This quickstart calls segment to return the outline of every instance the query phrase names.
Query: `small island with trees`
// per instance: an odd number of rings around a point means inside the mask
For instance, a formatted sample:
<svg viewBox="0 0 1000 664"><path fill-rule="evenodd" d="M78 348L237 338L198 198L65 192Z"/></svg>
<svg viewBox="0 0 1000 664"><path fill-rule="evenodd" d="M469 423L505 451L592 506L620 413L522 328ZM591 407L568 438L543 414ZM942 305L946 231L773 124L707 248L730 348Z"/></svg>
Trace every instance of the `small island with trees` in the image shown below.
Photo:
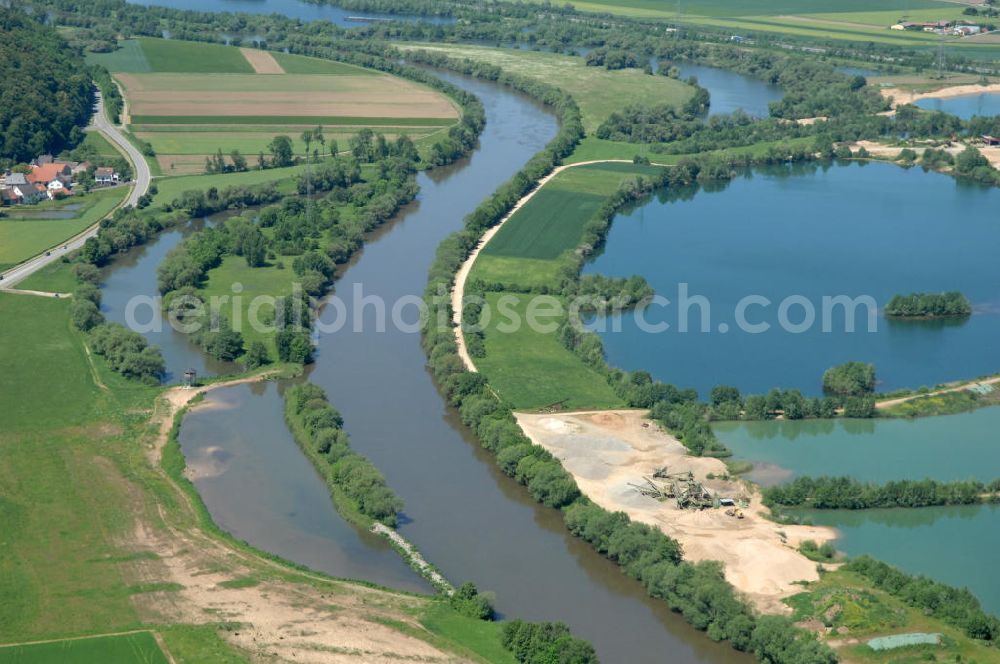
<svg viewBox="0 0 1000 664"><path fill-rule="evenodd" d="M895 295L889 302L885 310L887 317L899 319L965 318L972 314L972 307L969 301L962 293L955 291L942 293L913 293L909 295Z"/></svg>

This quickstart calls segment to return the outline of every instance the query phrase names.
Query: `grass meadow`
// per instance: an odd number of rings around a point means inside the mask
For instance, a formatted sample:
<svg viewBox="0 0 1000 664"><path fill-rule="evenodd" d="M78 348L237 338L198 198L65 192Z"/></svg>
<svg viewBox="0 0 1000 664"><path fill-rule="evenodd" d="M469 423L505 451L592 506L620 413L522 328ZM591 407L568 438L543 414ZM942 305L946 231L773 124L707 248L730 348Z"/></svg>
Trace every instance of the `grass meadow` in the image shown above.
<svg viewBox="0 0 1000 664"><path fill-rule="evenodd" d="M137 517L156 535L169 522L172 536L186 536L195 528L211 539L219 529L205 526L195 494L182 495L149 460L148 447L156 429L148 423L161 388L136 384L108 371L103 359L87 354L83 334L71 327L68 300L0 293L0 448L0 664L75 664L192 663L235 664L250 661L221 637L227 617L204 605L206 624L157 624L148 617L159 615L164 593L181 588L149 575L160 569L158 552L134 541ZM245 544L230 542L241 553L211 557L197 563L216 573L236 565L229 588L252 587L240 579L294 584L304 592L310 585L324 592L324 608L360 625L376 622L472 661L514 662L499 646L500 625L461 617L440 602L409 595L380 594L374 606L370 589L358 595L354 585L304 574L262 558ZM165 658L153 635L159 635L172 660Z"/></svg>
<svg viewBox="0 0 1000 664"><path fill-rule="evenodd" d="M509 310L523 321L514 332L502 332L498 328L504 317L497 315L487 325L485 331L486 356L475 360L478 368L488 379L491 386L517 409L536 410L561 401L565 409L610 408L624 407L624 403L617 396L601 375L586 365L560 342L556 331L536 331L523 322L531 295L507 293L487 293L486 299L492 311L496 311L501 297L510 298L513 303ZM546 320L558 324L560 318Z"/></svg>
<svg viewBox="0 0 1000 664"><path fill-rule="evenodd" d="M94 637L6 647L0 647L0 664L62 664L68 662L75 664L168 664L168 660L158 645L152 633L146 631L119 635Z"/></svg>
<svg viewBox="0 0 1000 664"><path fill-rule="evenodd" d="M5 269L22 262L73 237L101 219L108 214L119 204L129 191L129 187L119 187L114 189L98 190L86 195L79 195L63 201L46 203L7 211L9 216L0 220L0 269ZM82 205L73 211L74 217L67 219L59 219L59 210L67 205Z"/></svg>
<svg viewBox="0 0 1000 664"><path fill-rule="evenodd" d="M401 43L396 46L406 51L418 49L441 52L456 58L467 58L500 66L504 70L556 84L574 97L580 107L585 129L592 133L611 113L630 103L683 105L695 92L692 87L680 81L660 76L652 76L636 69L609 71L600 67L587 67L583 58L549 53L464 45L424 44L411 44Z"/></svg>

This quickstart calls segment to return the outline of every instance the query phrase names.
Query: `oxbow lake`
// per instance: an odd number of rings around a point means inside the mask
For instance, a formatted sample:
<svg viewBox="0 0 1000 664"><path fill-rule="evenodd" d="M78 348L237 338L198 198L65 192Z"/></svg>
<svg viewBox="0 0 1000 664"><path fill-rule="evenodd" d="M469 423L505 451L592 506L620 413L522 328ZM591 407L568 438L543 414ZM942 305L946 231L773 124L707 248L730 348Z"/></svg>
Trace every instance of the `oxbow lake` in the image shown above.
<svg viewBox="0 0 1000 664"><path fill-rule="evenodd" d="M840 163L773 167L738 177L729 184L675 192L666 191L615 218L603 251L583 271L621 277L641 274L670 304L644 309L645 330L633 312L593 322L601 331L610 364L629 370L647 369L662 381L696 389L705 397L716 384L736 385L744 392L761 393L775 387L797 388L809 395L821 394L821 374L830 366L852 360L875 363L881 390L929 385L996 372L1000 367L1000 314L1000 277L992 257L1000 241L1000 191L914 168L907 170L889 163ZM964 321L889 321L881 310L895 293L960 290L975 304L975 315ZM845 307L833 307L823 315L823 297L869 297L879 306L871 333L867 306L856 309L855 332L849 332ZM702 295L709 306L679 306L684 283L688 299ZM744 307L742 330L737 306L748 297L767 299ZM688 332L681 332L682 311L688 311ZM650 325L669 324L667 331L651 332ZM779 315L782 301L792 297L784 316ZM816 314L813 324L807 325L809 308Z"/></svg>
<svg viewBox="0 0 1000 664"><path fill-rule="evenodd" d="M712 116L731 113L739 109L751 116L760 118L769 116L769 102L780 100L783 94L780 88L753 77L720 68L701 65L683 64L680 68L680 79L685 80L691 76L695 76L700 86L708 90L710 97L710 105L708 115Z"/></svg>

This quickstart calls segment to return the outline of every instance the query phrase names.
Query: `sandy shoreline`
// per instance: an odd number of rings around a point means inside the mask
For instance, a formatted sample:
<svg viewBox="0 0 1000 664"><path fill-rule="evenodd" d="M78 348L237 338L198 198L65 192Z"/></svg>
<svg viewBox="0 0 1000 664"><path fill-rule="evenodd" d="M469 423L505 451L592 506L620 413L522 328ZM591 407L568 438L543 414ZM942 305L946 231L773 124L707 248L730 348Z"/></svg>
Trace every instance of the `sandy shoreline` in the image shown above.
<svg viewBox="0 0 1000 664"><path fill-rule="evenodd" d="M883 88L879 91L887 99L891 98L894 107L903 104L910 104L923 99L941 99L987 93L1000 93L1000 83L989 84L990 85L969 84L946 87L941 89L923 93L904 90L900 88Z"/></svg>
<svg viewBox="0 0 1000 664"><path fill-rule="evenodd" d="M626 410L559 414L517 414L518 422L533 442L552 452L575 478L582 492L605 510L626 512L632 519L661 528L663 532L681 543L687 561L715 560L724 563L726 579L762 612L787 614L790 610L781 600L803 590L796 582L818 580L817 564L796 551L800 542L810 539L819 543L836 539L835 529L806 526L781 526L765 518L759 494L753 486L741 480L706 479L708 474L725 475L726 467L720 459L690 456L681 443L649 422L646 411ZM722 497L750 496L751 502L743 520L726 515L724 509L681 510L672 499L662 502L639 494L628 483L643 483L642 477L665 465L671 473L689 471L710 490Z"/></svg>

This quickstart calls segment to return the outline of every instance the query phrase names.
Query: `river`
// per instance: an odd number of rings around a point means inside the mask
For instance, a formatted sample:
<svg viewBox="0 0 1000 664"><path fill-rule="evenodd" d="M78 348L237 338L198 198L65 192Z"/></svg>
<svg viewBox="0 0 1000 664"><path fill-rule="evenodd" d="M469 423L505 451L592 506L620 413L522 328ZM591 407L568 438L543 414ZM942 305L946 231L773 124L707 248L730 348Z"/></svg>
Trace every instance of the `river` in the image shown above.
<svg viewBox="0 0 1000 664"><path fill-rule="evenodd" d="M350 17L361 17L411 22L423 21L440 24L451 23L454 19L447 17L419 16L398 14L390 15L358 10L347 10L331 5L306 3L299 0L128 0L129 2L146 6L156 6L203 12L227 12L255 14L279 14L304 21L325 20L346 28L365 26L367 22L346 20Z"/></svg>
<svg viewBox="0 0 1000 664"><path fill-rule="evenodd" d="M640 584L624 577L616 566L567 533L558 511L538 506L520 486L501 474L438 392L426 367L418 335L369 327L362 333L346 331L321 337L310 378L324 387L345 418L354 448L372 460L406 504L400 531L454 582L469 580L497 593L500 614L534 620L563 620L580 636L591 641L604 662L660 662L668 652L673 663L750 661L725 645L712 643L660 603L649 599ZM242 387L219 390L209 397L207 410L194 410L181 429L181 446L192 465L209 469L194 482L216 520L231 533L264 550L339 576L358 576L407 588L414 582L392 562L379 560L380 544L344 525L321 488L321 480L300 454L281 423L280 385L263 389ZM556 134L556 118L530 100L489 83L448 76L483 99L489 121L473 156L452 166L418 175L421 193L393 222L375 233L336 284L338 296L352 308L355 284L391 303L401 296L421 294L435 249L444 236L460 227L463 218ZM155 295L155 268L164 254L190 229L169 232L118 261L106 274L104 289L109 318L120 319L129 295ZM163 346L174 373L190 366L211 373L225 369L205 361L198 349L171 331L147 335ZM277 469L278 458L288 458L287 467Z"/></svg>
<svg viewBox="0 0 1000 664"><path fill-rule="evenodd" d="M615 218L602 253L585 267L585 272L619 276L642 275L668 302L600 324L620 321L620 332L608 324L601 333L611 365L630 370L646 369L659 379L708 394L714 385L731 384L745 392L762 393L774 387L798 388L808 395L820 395L822 374L830 366L854 360L874 363L881 391L970 378L1000 370L1000 347L992 341L1000 335L1000 278L993 267L992 251L1000 242L1000 226L993 211L1000 205L999 190L961 182L945 175L881 163L840 163L820 166L811 164L769 168L696 191L665 192ZM890 321L880 311L895 293L961 291L975 304L972 318L958 321ZM824 298L859 299L853 329L842 305L824 309ZM875 314L870 327L867 302Z"/></svg>

